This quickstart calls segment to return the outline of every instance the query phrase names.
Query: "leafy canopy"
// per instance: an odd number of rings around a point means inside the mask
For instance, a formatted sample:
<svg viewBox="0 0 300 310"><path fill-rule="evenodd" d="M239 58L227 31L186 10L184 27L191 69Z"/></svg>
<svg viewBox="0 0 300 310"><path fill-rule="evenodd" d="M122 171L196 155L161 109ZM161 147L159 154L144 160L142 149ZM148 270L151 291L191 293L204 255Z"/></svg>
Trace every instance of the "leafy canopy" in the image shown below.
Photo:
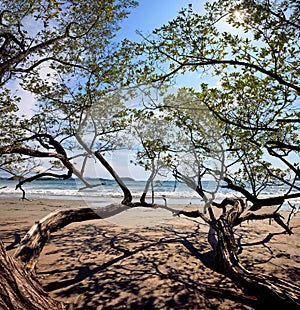
<svg viewBox="0 0 300 310"><path fill-rule="evenodd" d="M281 184L287 185L286 196L292 191L299 191L296 181L300 176L298 167L299 157L299 96L300 92L299 79L299 44L300 28L299 21L300 7L299 2L282 1L248 0L234 1L219 0L206 3L206 14L202 16L187 9L182 10L176 18L154 31L152 36L144 37L144 43L139 47L149 59L144 71L139 70L139 80L146 82L149 78L149 64L157 70L151 76L152 80L175 82L180 76L193 72L193 77L199 79L199 87L192 92L209 110L223 132L226 159L226 187L239 191L254 203L262 193L274 186ZM193 132L199 131L191 115L187 117ZM188 122L174 113L173 116L181 125ZM205 155L210 158L208 151ZM208 142L204 140L202 146Z"/></svg>
<svg viewBox="0 0 300 310"><path fill-rule="evenodd" d="M127 56L119 52L118 44L114 38L122 19L127 17L131 9L138 4L134 1L115 0L105 1L32 1L2 1L0 5L0 75L1 95L0 112L2 121L0 127L0 147L7 152L13 152L7 146L21 146L34 149L43 148L48 145L41 140L37 141L37 135L50 135L59 142L65 141L64 147L68 148L72 146L72 139L85 119L87 111L94 103L103 104L103 96L109 89L117 87L122 83L122 73L121 58ZM34 96L36 104L33 108L32 116L21 117L18 112L19 105L28 105L27 96ZM119 109L117 104L106 111L104 106L101 110L114 115ZM5 155L1 165L12 162ZM112 123L107 123L103 126L109 127Z"/></svg>

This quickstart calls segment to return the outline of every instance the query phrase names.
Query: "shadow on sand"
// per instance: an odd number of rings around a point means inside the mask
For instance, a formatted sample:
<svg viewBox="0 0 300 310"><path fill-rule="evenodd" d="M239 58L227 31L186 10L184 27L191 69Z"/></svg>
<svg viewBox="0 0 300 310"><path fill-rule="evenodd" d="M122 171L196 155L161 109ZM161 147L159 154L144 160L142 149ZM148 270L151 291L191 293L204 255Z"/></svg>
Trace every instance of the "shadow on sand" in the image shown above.
<svg viewBox="0 0 300 310"><path fill-rule="evenodd" d="M44 288L54 297L74 304L73 309L231 309L250 309L255 306L255 300L251 304L244 299L242 291L228 279L206 267L211 252L206 239L208 227L195 221L193 225L180 226L166 225L161 227L143 228L134 228L103 225L98 221L76 227L76 229L67 229L52 236L50 243L45 249L40 259L37 274Z"/></svg>

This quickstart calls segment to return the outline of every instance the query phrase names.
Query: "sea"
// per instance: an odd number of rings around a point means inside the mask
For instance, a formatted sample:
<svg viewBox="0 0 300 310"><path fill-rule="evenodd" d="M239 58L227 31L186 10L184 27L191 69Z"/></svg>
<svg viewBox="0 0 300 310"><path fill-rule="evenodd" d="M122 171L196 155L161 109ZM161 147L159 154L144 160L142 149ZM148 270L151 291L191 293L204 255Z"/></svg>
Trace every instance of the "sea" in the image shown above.
<svg viewBox="0 0 300 310"><path fill-rule="evenodd" d="M26 193L26 198L31 199L47 199L70 200L81 200L89 202L95 207L100 206L104 206L110 203L118 203L122 201L123 194L117 183L113 180L105 179L88 179L89 183L97 186L90 188L83 189L84 185L80 180L71 178L66 180L52 179L45 179L37 180L27 183L22 186ZM203 204L202 200L196 192L184 183L171 180L164 180L162 181L154 181L153 185L154 199L154 203L162 203L188 205L196 205ZM207 180L203 182L203 187L208 193L213 193L214 197L214 201L220 202L226 197L240 197L239 193L233 192L218 186L215 182ZM17 180L0 179L0 198L22 198L22 193L20 189L16 190ZM129 180L123 181L131 192L134 200L138 201L145 187L146 181ZM265 198L278 195L283 195L288 189L284 186L269 187L267 191L263 192L260 197ZM300 198L289 201L299 209L300 203ZM152 198L151 190L150 188L146 201L151 202ZM286 202L283 206L284 209L289 209L290 205Z"/></svg>

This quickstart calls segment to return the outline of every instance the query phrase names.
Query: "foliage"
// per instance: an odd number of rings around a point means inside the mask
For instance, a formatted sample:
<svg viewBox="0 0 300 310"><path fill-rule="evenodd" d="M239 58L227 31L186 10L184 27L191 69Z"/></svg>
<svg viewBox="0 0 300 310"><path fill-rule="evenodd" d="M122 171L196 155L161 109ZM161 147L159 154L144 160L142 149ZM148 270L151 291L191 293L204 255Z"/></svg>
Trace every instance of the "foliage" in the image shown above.
<svg viewBox="0 0 300 310"><path fill-rule="evenodd" d="M3 148L9 145L19 145L36 150L42 148L47 150L46 141L29 138L35 135L51 135L67 149L71 151L74 146L74 137L85 121L92 105L99 107L93 109L94 117L100 113L110 121L104 124L95 135L99 136L105 132L119 129L121 125L113 123L114 115L120 110L121 104L105 102L104 96L111 89L118 87L122 81L121 75L122 67L120 63L121 56L117 42L114 38L121 20L127 17L131 9L138 4L134 1L113 0L107 1L76 2L72 1L40 1L2 1L0 5L0 27L1 47L0 81L2 88L2 99L0 109L2 122L0 126L0 146ZM32 106L32 115L20 116L17 107L30 105L26 98L33 95L37 105ZM9 168L9 154L1 157L1 166ZM117 121L121 117L116 115ZM96 113L101 105L101 110Z"/></svg>
<svg viewBox="0 0 300 310"><path fill-rule="evenodd" d="M299 28L298 20L299 8L297 3L291 4L286 1L232 1L220 0L206 3L206 14L202 16L184 8L175 19L155 30L152 37L145 37L141 45L124 39L120 48L113 39L119 21L127 15L134 2L119 1L83 3L63 2L2 2L2 47L3 61L1 77L4 101L0 113L8 112L2 127L2 145L11 142L36 149L42 146L47 148L47 143L29 138L33 135L50 135L76 158L82 157L84 162L81 172L95 149L105 151L131 145L136 138L139 144L136 162L148 170L153 169L154 158L161 169L168 169L178 176L187 175L195 186L201 186L201 181L209 175L218 180L225 176L226 186L243 193L252 202L256 201L264 191L275 185L284 184L289 186L286 193L299 189L294 181L300 176L297 164L299 152L298 120L299 116L298 102ZM178 75L192 72L199 80L199 89L184 88L172 93L159 85L160 102L153 100L151 92L140 98L141 88L134 88L135 84L153 82L175 82ZM16 115L18 100L16 95L12 94L9 82L12 77L19 79L19 86L35 95L38 104L31 120L22 120ZM130 102L137 102L138 108L130 108ZM39 26L38 31L33 31L32 23ZM118 91L119 86L128 86L126 90ZM7 126L12 129L7 133Z"/></svg>
<svg viewBox="0 0 300 310"><path fill-rule="evenodd" d="M154 188L154 177L168 169L176 179L184 182L198 193L205 203L204 211L208 210L209 218L200 210L175 210L166 205L160 206L179 216L200 217L210 226L208 240L212 247L211 260L211 268L228 276L249 294L255 295L260 306L289 306L299 309L299 291L296 285L272 277L251 273L239 263L238 248L234 236L234 227L247 220L274 219L288 234L292 233L289 224L293 211L285 224L277 210L266 213L255 213L261 206L282 205L286 200L300 197L300 188L296 182L300 178L299 161L299 29L299 1L292 3L285 0L216 0L206 4L206 14L201 16L190 9L181 11L178 17L154 31L152 37L144 37L142 44L124 40L120 46L113 40L119 23L134 5L134 1L116 0L87 2L29 0L24 1L3 1L0 5L0 29L1 47L0 80L2 101L0 107L2 122L0 126L0 169L13 173L37 171L38 165L32 158L47 159L49 168L18 182L17 188L22 189L23 184L45 176L67 179L74 174L83 181L85 187L92 187L84 177L85 168L89 160L98 160L107 170L122 189L124 197L120 205L111 205L101 209L104 216L110 216L136 206L155 207L153 191L151 205L145 199L149 187ZM135 162L151 172L139 202L132 202L131 192L101 153L138 142L139 146ZM85 208L74 211L78 217L62 212L63 221L55 215L49 216L27 234L21 250L25 249L25 259L36 261L49 233L75 220L99 218L92 210ZM25 103L13 88L20 88L24 94L33 94L37 104L30 119L18 115L18 105ZM189 73L199 79L199 88L193 89L188 86L174 91L168 87L179 75ZM219 203L215 195L222 182L225 187L242 195L242 199L227 197ZM282 195L264 198L265 191L282 184L288 185ZM215 188L204 188L203 179L212 178ZM216 217L213 207L223 209ZM153 84L159 96L153 96ZM79 160L81 169L74 163ZM34 246L27 248L26 242ZM65 173L58 173L62 167Z"/></svg>
<svg viewBox="0 0 300 310"><path fill-rule="evenodd" d="M144 37L144 42L140 47L148 56L150 63L158 69L152 79L159 81L169 81L174 82L187 72L192 72L196 78L200 77L199 88L192 92L201 104L206 106L222 131L224 140L223 145L226 157L226 186L241 193L254 203L264 191L269 190L272 186L282 184L288 185L285 195L300 189L295 182L300 176L297 166L299 159L299 93L299 37L300 33L299 18L299 3L286 1L232 1L221 0L206 3L207 13L203 16L186 9L182 10L176 18L154 31L152 37ZM179 108L172 116L180 127L189 125L192 134L199 134L199 129L194 123L191 115L182 116ZM205 152L205 146L209 140L206 135L206 140L202 140L196 148L204 150L203 156L210 157L209 152ZM147 79L142 69L139 79Z"/></svg>

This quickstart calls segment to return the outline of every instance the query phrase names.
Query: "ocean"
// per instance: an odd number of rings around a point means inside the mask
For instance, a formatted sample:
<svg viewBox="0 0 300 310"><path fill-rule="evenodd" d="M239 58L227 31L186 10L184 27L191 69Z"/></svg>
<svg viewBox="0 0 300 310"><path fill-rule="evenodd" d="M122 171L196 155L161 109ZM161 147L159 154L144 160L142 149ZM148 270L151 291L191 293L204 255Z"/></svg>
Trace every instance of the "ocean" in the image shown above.
<svg viewBox="0 0 300 310"><path fill-rule="evenodd" d="M46 179L42 180L36 180L32 182L24 184L23 188L26 192L26 198L31 199L50 199L73 200L82 200L87 201L97 208L108 204L121 202L123 196L121 190L115 181L111 180L105 180L88 179L91 184L105 183L104 184L88 189L81 190L83 183L76 179L61 180L51 179ZM185 184L180 182L170 181L154 181L155 203L164 203L164 199L170 204L201 204L203 203L199 195ZM14 180L0 179L0 198L21 198L23 193L19 190L14 190L18 182ZM204 189L215 192L215 201L219 202L226 197L240 197L239 193L233 192L223 188L216 190L216 184L212 181L204 181ZM127 186L131 191L134 200L139 200L145 186L145 181L125 180ZM283 195L287 189L285 186L277 187L270 188L267 192L262 193L261 198L270 197L276 195ZM300 198L290 201L297 206L300 206ZM147 201L151 203L151 190L147 196ZM290 206L286 203L283 207L286 209Z"/></svg>

